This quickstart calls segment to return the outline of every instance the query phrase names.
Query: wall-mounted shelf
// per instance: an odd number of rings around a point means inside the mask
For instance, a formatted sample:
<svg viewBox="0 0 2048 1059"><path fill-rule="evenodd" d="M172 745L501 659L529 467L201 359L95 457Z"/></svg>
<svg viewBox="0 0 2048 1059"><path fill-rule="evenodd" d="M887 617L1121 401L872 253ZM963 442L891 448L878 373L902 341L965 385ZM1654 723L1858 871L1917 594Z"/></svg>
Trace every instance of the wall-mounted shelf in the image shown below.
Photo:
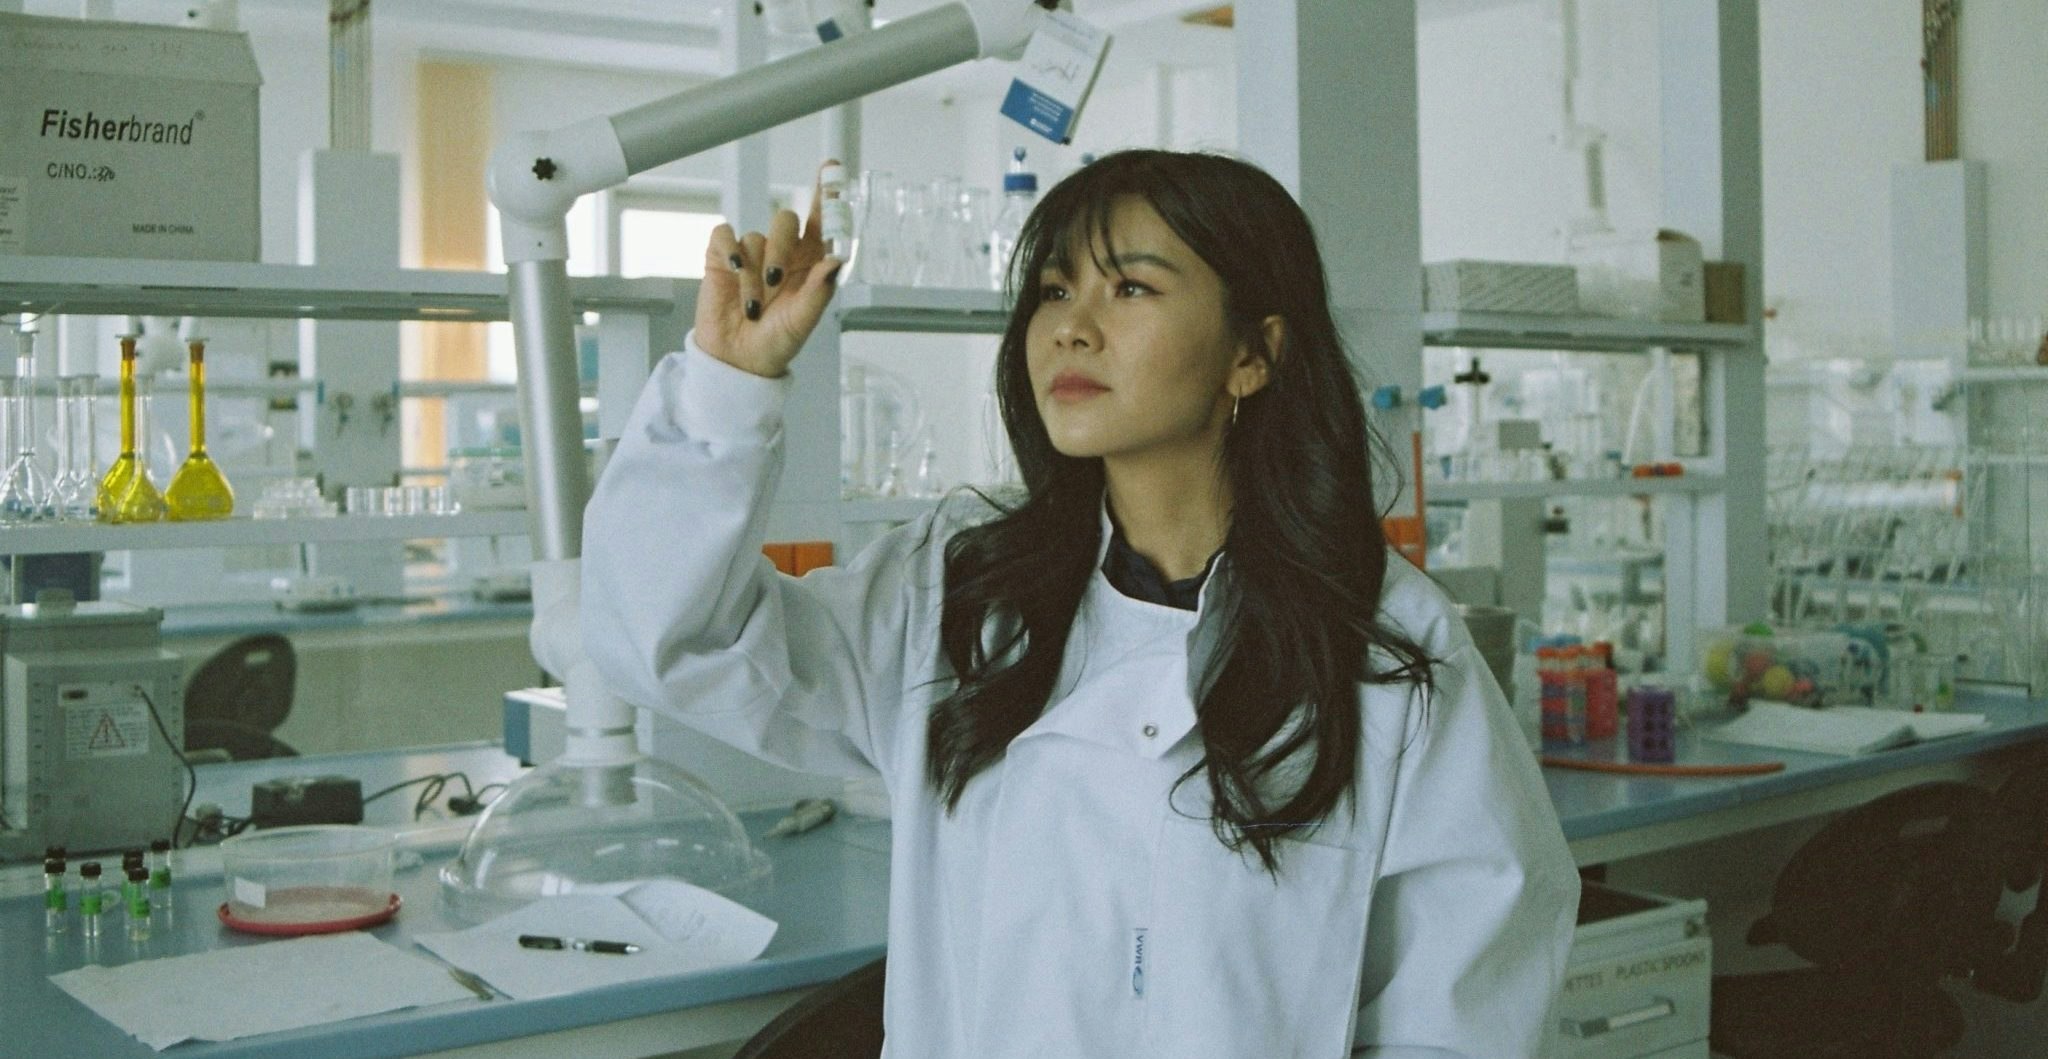
<svg viewBox="0 0 2048 1059"><path fill-rule="evenodd" d="M140 524L55 523L0 527L0 554L16 555L133 550L270 546L287 544L523 535L528 532L528 516L525 510L495 510L446 515L394 516L349 516L273 519L234 518L208 522L164 522Z"/></svg>
<svg viewBox="0 0 2048 1059"><path fill-rule="evenodd" d="M1002 293L994 290L954 289L847 284L833 301L841 331L872 331L951 334L1000 334L1006 328L1010 315Z"/></svg>
<svg viewBox="0 0 2048 1059"><path fill-rule="evenodd" d="M1700 351L1739 352L1755 349L1748 325L1721 323L1671 323L1594 317L1459 311L1435 311L1423 313L1423 340L1425 345L1485 348L1505 348L1607 352L1638 352L1657 347Z"/></svg>
<svg viewBox="0 0 2048 1059"><path fill-rule="evenodd" d="M1668 477L1481 482L1426 482L1423 491L1426 504L1526 498L1597 497L1715 493L1725 487L1725 480L1719 475L1688 475Z"/></svg>
<svg viewBox="0 0 2048 1059"><path fill-rule="evenodd" d="M499 273L190 261L0 256L0 311L94 315L142 315L369 320L498 321L508 319L507 279ZM571 277L572 305L579 311L615 310L650 315L671 313L683 285L681 280Z"/></svg>

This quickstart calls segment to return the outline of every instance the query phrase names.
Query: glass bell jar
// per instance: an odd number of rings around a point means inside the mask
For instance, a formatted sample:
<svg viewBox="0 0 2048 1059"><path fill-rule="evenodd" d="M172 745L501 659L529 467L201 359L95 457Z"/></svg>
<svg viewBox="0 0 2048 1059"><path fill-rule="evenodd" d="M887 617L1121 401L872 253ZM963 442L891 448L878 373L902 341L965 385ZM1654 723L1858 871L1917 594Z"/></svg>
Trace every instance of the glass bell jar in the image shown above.
<svg viewBox="0 0 2048 1059"><path fill-rule="evenodd" d="M543 897L575 893L613 895L652 878L680 880L737 900L763 890L772 872L768 858L752 844L739 820L709 788L685 771L660 759L639 755L625 762L592 764L553 760L524 775L482 812L456 858L440 872L444 904L453 915L473 923L486 921Z"/></svg>

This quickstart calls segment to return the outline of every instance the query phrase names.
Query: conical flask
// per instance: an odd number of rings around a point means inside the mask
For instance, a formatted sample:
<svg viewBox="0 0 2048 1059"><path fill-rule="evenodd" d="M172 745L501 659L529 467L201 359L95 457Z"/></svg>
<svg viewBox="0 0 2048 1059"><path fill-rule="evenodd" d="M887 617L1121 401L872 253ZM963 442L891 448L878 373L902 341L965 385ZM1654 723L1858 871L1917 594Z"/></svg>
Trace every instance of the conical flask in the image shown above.
<svg viewBox="0 0 2048 1059"><path fill-rule="evenodd" d="M217 520L229 517L234 510L234 493L218 466L207 454L205 442L204 393L204 338L188 339L189 357L190 451L164 492L168 518L175 521Z"/></svg>
<svg viewBox="0 0 2048 1059"><path fill-rule="evenodd" d="M164 502L148 475L137 442L137 423L136 339L133 334L120 337L121 357L119 384L121 419L121 452L101 480L98 496L99 517L102 522L117 523L149 522L161 520L166 512Z"/></svg>

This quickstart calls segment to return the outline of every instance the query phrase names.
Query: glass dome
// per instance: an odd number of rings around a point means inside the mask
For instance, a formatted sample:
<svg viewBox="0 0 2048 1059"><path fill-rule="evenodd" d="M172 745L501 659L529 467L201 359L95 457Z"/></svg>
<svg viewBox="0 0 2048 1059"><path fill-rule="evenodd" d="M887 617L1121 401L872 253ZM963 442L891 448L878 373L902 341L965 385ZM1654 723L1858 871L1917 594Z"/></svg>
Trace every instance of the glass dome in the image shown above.
<svg viewBox="0 0 2048 1059"><path fill-rule="evenodd" d="M764 885L772 873L768 858L753 845L735 815L702 782L668 762L643 756L625 763L596 765L549 762L525 775L482 812L456 858L440 872L444 904L455 917L477 924L542 897L580 892L616 893L638 882L654 879L677 879L736 899Z"/></svg>

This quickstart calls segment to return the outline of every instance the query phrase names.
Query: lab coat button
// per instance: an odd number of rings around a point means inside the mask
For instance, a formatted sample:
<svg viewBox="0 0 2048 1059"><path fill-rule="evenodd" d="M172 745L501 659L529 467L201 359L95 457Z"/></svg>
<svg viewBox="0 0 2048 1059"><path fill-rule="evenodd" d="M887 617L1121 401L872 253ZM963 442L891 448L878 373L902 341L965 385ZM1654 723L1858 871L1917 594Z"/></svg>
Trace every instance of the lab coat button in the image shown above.
<svg viewBox="0 0 2048 1059"><path fill-rule="evenodd" d="M1143 725L1142 732L1146 738L1152 738L1156 736L1158 731L1157 726L1152 724Z"/></svg>

